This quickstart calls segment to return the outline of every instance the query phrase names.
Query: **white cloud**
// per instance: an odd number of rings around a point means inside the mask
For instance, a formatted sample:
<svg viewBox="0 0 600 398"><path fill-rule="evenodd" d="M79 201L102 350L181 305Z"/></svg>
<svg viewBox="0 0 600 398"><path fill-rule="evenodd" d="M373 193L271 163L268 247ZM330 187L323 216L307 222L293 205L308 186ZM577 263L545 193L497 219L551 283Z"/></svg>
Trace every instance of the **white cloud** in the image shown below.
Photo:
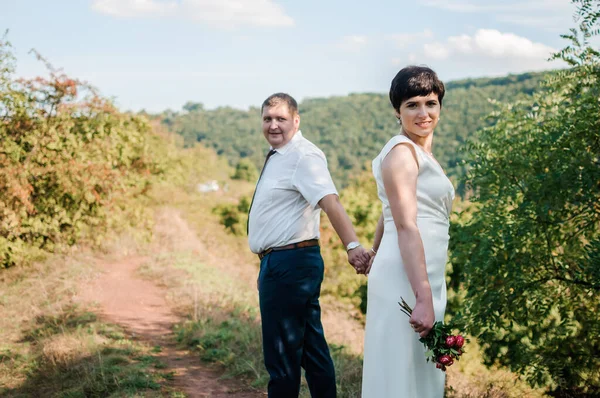
<svg viewBox="0 0 600 398"><path fill-rule="evenodd" d="M443 60L444 67L453 64L475 70L480 70L482 74L491 74L516 73L527 71L547 69L558 66L547 61L554 49L542 43L536 43L524 37L489 29L480 29L473 35L462 35L449 37L445 42L437 41L424 44L420 52L409 56L411 62L442 65Z"/></svg>
<svg viewBox="0 0 600 398"><path fill-rule="evenodd" d="M342 38L342 39L338 44L338 48L348 52L358 52L362 50L366 46L368 42L368 37L361 35L349 35L351 36L346 36Z"/></svg>
<svg viewBox="0 0 600 398"><path fill-rule="evenodd" d="M163 1L158 0L93 0L92 9L100 13L118 17L165 17L190 19L218 27L231 28L244 25L249 26L294 26L294 20L286 14L282 7L271 0L170 0Z"/></svg>
<svg viewBox="0 0 600 398"><path fill-rule="evenodd" d="M400 49L408 46L415 43L423 40L424 39L429 39L433 37L433 31L427 29L422 32L414 33L408 33L396 34L387 36L387 38L395 43L396 47Z"/></svg>
<svg viewBox="0 0 600 398"><path fill-rule="evenodd" d="M445 43L439 42L428 43L423 46L423 56L435 60L447 59L453 55L470 55L482 58L486 58L524 60L533 60L545 62L555 50L547 45L540 43L535 43L528 39L511 33L503 33L497 30L485 29L479 29L473 36L465 35L455 36L449 37Z"/></svg>
<svg viewBox="0 0 600 398"><path fill-rule="evenodd" d="M541 43L535 43L528 39L511 33L503 33L496 30L486 29L479 29L473 37L466 35L456 36L448 38L446 47L450 53L452 51L464 54L474 54L487 57L496 58L531 59L536 60L547 60L555 50L548 46Z"/></svg>
<svg viewBox="0 0 600 398"><path fill-rule="evenodd" d="M478 12L512 12L527 11L550 12L548 11L559 12L573 10L573 6L566 0L508 0L501 3L493 1L467 0L424 0L424 4L427 6L453 11L473 13Z"/></svg>
<svg viewBox="0 0 600 398"><path fill-rule="evenodd" d="M471 53L473 50L473 38L467 35L462 35L458 36L448 37L448 43L450 47L461 53Z"/></svg>
<svg viewBox="0 0 600 398"><path fill-rule="evenodd" d="M163 16L171 14L176 10L178 4L174 1L166 2L161 2L153 0L127 0L123 1L113 0L95 0L92 4L92 9L98 12L113 16L122 17L155 16Z"/></svg>
<svg viewBox="0 0 600 398"><path fill-rule="evenodd" d="M484 13L487 15L493 15L499 21L520 25L542 27L553 31L558 26L569 26L575 8L573 4L566 0L506 0L500 3L496 1L466 0L424 0L424 5L431 7L454 12L467 13Z"/></svg>
<svg viewBox="0 0 600 398"><path fill-rule="evenodd" d="M426 57L433 59L439 60L448 58L450 54L450 50L443 44L438 42L430 43L424 45L423 50Z"/></svg>
<svg viewBox="0 0 600 398"><path fill-rule="evenodd" d="M501 22L511 23L511 24L527 26L528 27L545 28L548 30L564 31L570 25L569 22L570 18L568 14L554 15L524 14L507 13L503 14L497 15L497 19Z"/></svg>

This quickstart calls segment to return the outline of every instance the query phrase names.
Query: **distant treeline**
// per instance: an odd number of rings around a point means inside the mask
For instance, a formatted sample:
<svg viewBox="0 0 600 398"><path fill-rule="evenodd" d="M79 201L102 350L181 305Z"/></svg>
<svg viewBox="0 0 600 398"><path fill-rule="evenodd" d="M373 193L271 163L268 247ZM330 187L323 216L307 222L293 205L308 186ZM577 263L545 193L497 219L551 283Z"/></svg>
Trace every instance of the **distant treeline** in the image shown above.
<svg viewBox="0 0 600 398"><path fill-rule="evenodd" d="M301 126L304 135L322 149L327 156L330 168L337 184L345 186L353 175L367 166L388 139L399 131L387 93L364 93L338 97L307 99L300 104ZM456 181L464 175L463 156L458 149L481 128L489 126L486 116L496 109L492 101L513 102L532 94L540 85L544 73L526 73L496 78L482 78L447 82L447 93L443 102L442 119L436 131L434 153L449 175ZM168 111L161 114L162 123L172 131L183 136L186 145L191 146L198 142L215 149L217 153L226 157L233 167L242 159L250 160L257 168L261 167L267 147L261 132L259 103L247 111L225 107L206 111L203 104L188 102L181 112Z"/></svg>

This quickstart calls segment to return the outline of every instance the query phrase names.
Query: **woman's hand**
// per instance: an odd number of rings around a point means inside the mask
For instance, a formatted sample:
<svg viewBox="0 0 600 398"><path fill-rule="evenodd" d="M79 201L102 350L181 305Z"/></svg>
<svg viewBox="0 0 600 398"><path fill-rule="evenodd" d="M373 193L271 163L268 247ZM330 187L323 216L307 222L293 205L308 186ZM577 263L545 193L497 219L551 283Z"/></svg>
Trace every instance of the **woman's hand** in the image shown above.
<svg viewBox="0 0 600 398"><path fill-rule="evenodd" d="M370 271L376 255L372 248L368 253L370 255L370 259L369 260L368 265L364 273L366 275L368 275Z"/></svg>
<svg viewBox="0 0 600 398"><path fill-rule="evenodd" d="M420 337L426 337L431 330L433 326L435 319L433 304L431 297L420 300L418 298L414 308L409 322L415 331L415 332L419 333Z"/></svg>

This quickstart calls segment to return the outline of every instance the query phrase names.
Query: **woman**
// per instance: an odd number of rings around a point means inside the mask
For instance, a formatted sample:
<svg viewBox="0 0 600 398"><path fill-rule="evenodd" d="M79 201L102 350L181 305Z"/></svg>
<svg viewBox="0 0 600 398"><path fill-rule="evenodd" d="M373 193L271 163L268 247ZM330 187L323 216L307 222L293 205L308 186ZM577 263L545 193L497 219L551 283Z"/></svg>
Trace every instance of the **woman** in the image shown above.
<svg viewBox="0 0 600 398"><path fill-rule="evenodd" d="M445 374L431 362L426 362L424 346L418 339L427 335L435 321L443 321L446 303L445 266L447 258L449 219L454 193L453 186L432 154L433 132L439 120L445 89L435 72L428 67L410 66L401 70L391 82L390 99L401 127L400 133L389 140L380 153L373 161L373 171L383 209L376 231L372 261L369 270L368 296L362 394L362 398L441 398L444 394ZM402 296L414 310L410 319L400 310L398 303Z"/></svg>

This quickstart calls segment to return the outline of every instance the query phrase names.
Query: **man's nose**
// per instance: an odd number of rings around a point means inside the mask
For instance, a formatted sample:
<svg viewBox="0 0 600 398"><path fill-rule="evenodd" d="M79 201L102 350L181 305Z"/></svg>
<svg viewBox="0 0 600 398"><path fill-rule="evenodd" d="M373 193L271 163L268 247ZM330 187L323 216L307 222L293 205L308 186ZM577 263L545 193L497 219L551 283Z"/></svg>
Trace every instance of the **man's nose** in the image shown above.
<svg viewBox="0 0 600 398"><path fill-rule="evenodd" d="M272 120L269 127L272 130L277 129L278 125L276 120Z"/></svg>

